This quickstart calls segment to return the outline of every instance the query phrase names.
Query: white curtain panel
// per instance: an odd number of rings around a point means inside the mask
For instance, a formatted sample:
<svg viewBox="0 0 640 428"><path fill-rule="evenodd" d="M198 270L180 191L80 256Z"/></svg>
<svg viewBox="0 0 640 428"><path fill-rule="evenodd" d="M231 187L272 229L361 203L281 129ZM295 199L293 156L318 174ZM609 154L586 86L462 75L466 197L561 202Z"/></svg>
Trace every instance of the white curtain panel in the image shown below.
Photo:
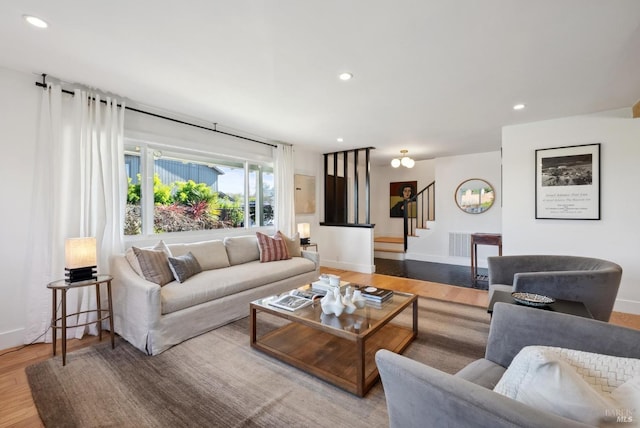
<svg viewBox="0 0 640 428"><path fill-rule="evenodd" d="M98 255L98 272L108 272L109 255L123 251L123 221L126 192L126 175L124 170L123 137L124 107L118 109L116 100L107 97L106 104L100 102L100 96L77 90L73 98L62 94L59 86L53 85L42 93L36 157L35 186L32 215L33 228L30 234L30 247L33 251L27 256L31 261L32 269L25 274L28 291L28 311L26 343L34 341L44 332L51 319L51 293L46 287L47 283L64 277L64 242L67 237L96 236ZM67 313L90 310L96 307L95 287L84 287L67 291ZM67 318L68 324L80 324L97 319L94 313ZM68 330L67 337L81 338L87 330L87 326ZM94 324L89 330L94 335L98 329ZM50 342L51 336L48 332L45 340Z"/></svg>
<svg viewBox="0 0 640 428"><path fill-rule="evenodd" d="M294 186L294 160L293 149L292 145L279 143L274 151L276 182L276 210L275 221L276 229L281 231L289 236L293 236L296 232L295 227Z"/></svg>

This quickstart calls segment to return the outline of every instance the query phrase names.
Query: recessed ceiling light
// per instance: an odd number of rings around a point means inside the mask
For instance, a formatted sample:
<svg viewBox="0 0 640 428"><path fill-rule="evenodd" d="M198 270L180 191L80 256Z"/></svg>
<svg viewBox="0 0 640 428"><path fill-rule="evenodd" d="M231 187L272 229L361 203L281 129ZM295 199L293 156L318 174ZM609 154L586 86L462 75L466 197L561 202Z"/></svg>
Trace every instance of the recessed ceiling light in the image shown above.
<svg viewBox="0 0 640 428"><path fill-rule="evenodd" d="M48 27L48 23L41 19L37 17L29 15L23 15L23 18L30 24L36 27L41 28L46 28Z"/></svg>
<svg viewBox="0 0 640 428"><path fill-rule="evenodd" d="M338 137L337 140L337 142L343 142L344 141L342 137Z"/></svg>
<svg viewBox="0 0 640 428"><path fill-rule="evenodd" d="M521 110L525 108L525 104L517 104L513 106L513 109L516 110Z"/></svg>
<svg viewBox="0 0 640 428"><path fill-rule="evenodd" d="M344 72L339 75L340 80L347 81L353 78L353 74L348 72Z"/></svg>

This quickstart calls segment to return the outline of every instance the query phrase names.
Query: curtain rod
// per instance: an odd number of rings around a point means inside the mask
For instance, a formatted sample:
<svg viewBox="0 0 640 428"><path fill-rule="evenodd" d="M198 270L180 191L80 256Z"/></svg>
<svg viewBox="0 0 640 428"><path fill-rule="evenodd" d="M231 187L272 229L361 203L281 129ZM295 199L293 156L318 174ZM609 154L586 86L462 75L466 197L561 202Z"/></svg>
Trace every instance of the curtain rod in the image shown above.
<svg viewBox="0 0 640 428"><path fill-rule="evenodd" d="M127 106L124 106L125 110L129 110L135 112L166 120L206 130L249 141L273 147L277 147L277 145L242 136L218 130L217 129L217 123L214 123L214 128L212 128L188 122L162 115L142 110ZM35 82L35 85L40 87L47 88L46 79L47 74L42 74L42 82ZM75 93L69 90L61 89L62 92L73 96ZM100 102L106 103L105 99ZM120 104L118 107L122 107Z"/></svg>

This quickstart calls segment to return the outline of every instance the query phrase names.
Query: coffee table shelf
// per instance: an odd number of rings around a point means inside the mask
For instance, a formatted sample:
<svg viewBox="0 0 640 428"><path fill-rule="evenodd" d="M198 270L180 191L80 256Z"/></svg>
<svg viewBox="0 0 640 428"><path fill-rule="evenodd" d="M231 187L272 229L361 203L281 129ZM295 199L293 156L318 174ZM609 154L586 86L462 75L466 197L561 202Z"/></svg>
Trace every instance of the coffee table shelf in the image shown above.
<svg viewBox="0 0 640 428"><path fill-rule="evenodd" d="M393 300L380 309L367 306L351 314L343 314L339 317L323 315L319 303L292 313L268 305L268 300L262 299L250 304L250 335L252 347L354 394L363 397L380 377L375 362L375 353L380 349L386 349L400 353L413 341L417 334L417 295L395 292ZM257 337L258 323L263 328L262 320L270 316L278 318L273 329ZM407 317L404 323L391 322L400 314L406 311L412 310L411 317Z"/></svg>

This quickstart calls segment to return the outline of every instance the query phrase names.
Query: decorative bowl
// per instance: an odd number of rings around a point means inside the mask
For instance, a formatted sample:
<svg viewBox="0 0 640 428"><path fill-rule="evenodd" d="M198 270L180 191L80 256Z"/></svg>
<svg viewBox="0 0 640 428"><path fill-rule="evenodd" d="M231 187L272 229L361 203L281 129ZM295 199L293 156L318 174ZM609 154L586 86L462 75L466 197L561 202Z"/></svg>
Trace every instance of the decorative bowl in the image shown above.
<svg viewBox="0 0 640 428"><path fill-rule="evenodd" d="M511 293L514 300L519 303L530 306L538 307L542 307L546 306L555 302L555 299L550 297L532 293L516 292Z"/></svg>

